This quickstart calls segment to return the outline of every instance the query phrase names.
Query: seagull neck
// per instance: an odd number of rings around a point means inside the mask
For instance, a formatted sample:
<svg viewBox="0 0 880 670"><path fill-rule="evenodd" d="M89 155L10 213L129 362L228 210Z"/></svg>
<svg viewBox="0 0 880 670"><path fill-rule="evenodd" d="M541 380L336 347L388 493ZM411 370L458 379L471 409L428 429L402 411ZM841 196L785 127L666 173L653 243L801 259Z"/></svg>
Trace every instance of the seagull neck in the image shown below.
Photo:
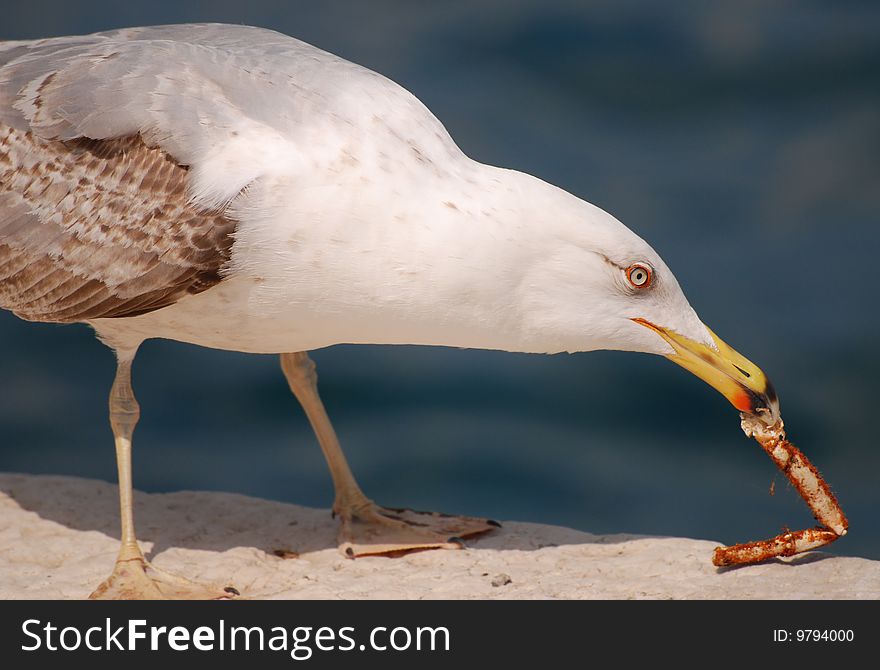
<svg viewBox="0 0 880 670"><path fill-rule="evenodd" d="M414 344L540 352L564 350L568 345L548 340L547 329L529 324L530 310L542 297L534 293L534 268L553 260L558 244L555 232L559 217L553 210L575 198L528 175L474 163L461 165L455 175L408 174L386 187L340 189L324 183L313 189L280 188L265 196L256 190L248 195L265 203L284 193L296 193L292 202L249 220L237 230L230 275L241 279L254 313L275 331L285 331L296 345L306 350L341 343Z"/></svg>
<svg viewBox="0 0 880 670"><path fill-rule="evenodd" d="M358 284L366 293L362 303L372 318L363 327L363 341L435 345L531 352L547 352L546 333L537 336L527 328L529 284L532 268L545 260L555 245L553 225L546 225L540 217L554 214L540 204L560 206L576 198L524 173L476 164L456 180L439 180L420 191L418 199L391 200L381 223L372 228L383 244L375 249L374 262L365 268Z"/></svg>

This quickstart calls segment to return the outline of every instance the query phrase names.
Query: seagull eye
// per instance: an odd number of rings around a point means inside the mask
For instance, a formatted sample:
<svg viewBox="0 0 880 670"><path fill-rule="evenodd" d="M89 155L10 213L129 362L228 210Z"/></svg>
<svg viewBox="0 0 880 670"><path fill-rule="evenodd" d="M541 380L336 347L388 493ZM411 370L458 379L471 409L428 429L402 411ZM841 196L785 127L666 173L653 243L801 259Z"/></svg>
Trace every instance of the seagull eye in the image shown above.
<svg viewBox="0 0 880 670"><path fill-rule="evenodd" d="M641 289L651 286L653 275L652 269L648 265L640 263L635 263L626 269L626 276L629 282L633 287Z"/></svg>

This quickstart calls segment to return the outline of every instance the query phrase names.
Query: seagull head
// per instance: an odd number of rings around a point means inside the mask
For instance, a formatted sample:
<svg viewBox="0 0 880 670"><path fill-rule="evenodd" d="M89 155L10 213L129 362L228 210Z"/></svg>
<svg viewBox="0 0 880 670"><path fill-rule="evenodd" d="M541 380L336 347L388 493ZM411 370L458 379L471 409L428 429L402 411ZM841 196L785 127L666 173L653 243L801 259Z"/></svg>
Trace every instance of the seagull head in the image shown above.
<svg viewBox="0 0 880 670"><path fill-rule="evenodd" d="M695 375L723 394L735 408L769 426L779 419L779 404L774 388L762 370L722 340L702 322L689 303L672 271L652 247L614 217L601 209L553 188L558 218L545 226L538 252L520 289L524 297L527 328L533 331L554 332L560 335L556 349L570 351L604 349L636 351L662 355Z"/></svg>

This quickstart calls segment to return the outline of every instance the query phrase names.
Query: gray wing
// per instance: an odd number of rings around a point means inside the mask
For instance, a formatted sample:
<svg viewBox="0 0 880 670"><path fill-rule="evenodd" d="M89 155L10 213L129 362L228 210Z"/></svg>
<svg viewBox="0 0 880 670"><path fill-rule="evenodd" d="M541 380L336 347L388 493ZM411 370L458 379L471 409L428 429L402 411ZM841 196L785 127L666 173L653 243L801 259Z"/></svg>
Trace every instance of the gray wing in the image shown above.
<svg viewBox="0 0 880 670"><path fill-rule="evenodd" d="M235 223L223 215L224 207L258 176L260 146L239 142L237 167L209 177L210 186L194 194L194 181L213 167L211 157L244 127L274 127L295 122L282 96L303 97L300 85L275 86L304 67L357 67L276 32L215 24L129 29L87 36L0 43L0 306L30 320L71 321L135 315L157 309L216 284L229 258Z"/></svg>
<svg viewBox="0 0 880 670"><path fill-rule="evenodd" d="M98 140L141 133L149 145L158 145L183 164L193 165L214 142L226 140L225 134L244 119L287 131L297 125L296 110L307 99L327 96L329 88L317 93L309 88L310 79L333 79L331 70L366 70L285 35L258 28L212 24L191 24L127 29L84 36L56 38L26 42L0 42L0 122L23 130L29 129L41 137L66 140L84 136Z"/></svg>

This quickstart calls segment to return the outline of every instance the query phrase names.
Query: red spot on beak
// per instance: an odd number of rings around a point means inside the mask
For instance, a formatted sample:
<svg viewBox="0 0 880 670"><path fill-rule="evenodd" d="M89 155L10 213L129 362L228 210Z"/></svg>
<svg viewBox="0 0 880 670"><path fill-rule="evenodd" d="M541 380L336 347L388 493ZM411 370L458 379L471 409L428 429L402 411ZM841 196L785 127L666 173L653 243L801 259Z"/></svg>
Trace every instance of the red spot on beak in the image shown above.
<svg viewBox="0 0 880 670"><path fill-rule="evenodd" d="M743 412L753 412L752 401L750 395L744 392L737 392L731 401L735 408Z"/></svg>

